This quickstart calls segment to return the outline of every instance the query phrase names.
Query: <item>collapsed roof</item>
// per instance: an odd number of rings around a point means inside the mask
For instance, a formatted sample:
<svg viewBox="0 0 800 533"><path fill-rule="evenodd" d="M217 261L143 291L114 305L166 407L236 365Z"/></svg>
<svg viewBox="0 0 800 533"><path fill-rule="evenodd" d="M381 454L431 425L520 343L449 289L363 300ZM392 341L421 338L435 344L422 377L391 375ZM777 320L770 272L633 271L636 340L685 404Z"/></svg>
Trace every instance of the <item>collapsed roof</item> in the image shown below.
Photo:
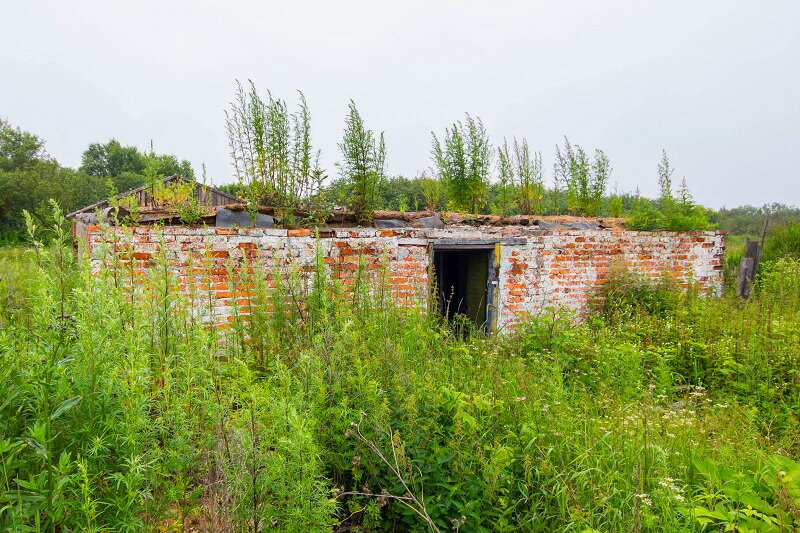
<svg viewBox="0 0 800 533"><path fill-rule="evenodd" d="M259 207L254 214L240 198L215 188L205 186L193 180L175 175L162 179L161 184L194 183L194 194L203 209L202 224L220 227L273 227L277 225L295 225L303 221L315 220L318 225L332 227L352 227L360 225L352 211L338 207L320 213L300 208ZM448 226L519 226L544 229L594 230L624 227L625 218L589 218L570 216L517 215L504 217L496 215L479 215L444 212L419 211L409 212L374 210L372 226L378 228L416 227L421 228L442 228ZM170 225L182 224L176 208L160 206L152 194L152 185L145 185L115 196L115 201L130 196L136 196L139 209L137 222L144 225L158 223ZM67 217L88 225L97 223L97 212L103 221L115 223L118 215L109 198L68 214Z"/></svg>
<svg viewBox="0 0 800 533"><path fill-rule="evenodd" d="M189 183L194 184L194 194L198 199L201 206L207 206L211 207L242 202L239 198L215 188L206 186L191 179L177 175L173 175L162 179L160 183L164 185L184 184ZM152 184L147 184L127 191L113 197L114 201L131 196L136 196L138 205L143 211L155 209L157 204L155 199L152 195ZM74 218L78 215L87 213L92 214L110 207L112 199L105 199L68 214L66 218Z"/></svg>
<svg viewBox="0 0 800 533"><path fill-rule="evenodd" d="M477 215L446 212L442 213L427 211L406 212L379 210L373 213L372 227L384 229L406 227L429 228L442 228L450 226L492 227L503 226L519 226L544 229L558 229L589 230L623 228L626 218L590 218L571 216L518 215L505 217L494 215ZM245 203L206 206L202 216L202 224L219 227L258 227L265 228L288 225L291 217L291 225L296 225L304 220L313 219L314 214L302 209L286 209L270 207L259 207L255 222ZM169 225L181 225L180 217L174 209L141 209L139 223L143 225L158 223ZM359 225L353 212L342 208L335 208L324 214L324 220L317 219L317 225L329 227L354 227ZM69 215L86 224L98 223L94 212L86 209Z"/></svg>

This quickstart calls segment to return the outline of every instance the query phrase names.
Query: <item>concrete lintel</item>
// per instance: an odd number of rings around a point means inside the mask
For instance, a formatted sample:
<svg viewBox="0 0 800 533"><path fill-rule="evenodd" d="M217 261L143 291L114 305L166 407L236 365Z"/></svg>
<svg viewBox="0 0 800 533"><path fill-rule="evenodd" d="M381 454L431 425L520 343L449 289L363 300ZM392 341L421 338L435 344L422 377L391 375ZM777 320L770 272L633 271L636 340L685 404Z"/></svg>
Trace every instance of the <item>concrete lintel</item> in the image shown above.
<svg viewBox="0 0 800 533"><path fill-rule="evenodd" d="M401 246L423 246L428 245L430 241L428 239L416 238L399 238L397 242Z"/></svg>
<svg viewBox="0 0 800 533"><path fill-rule="evenodd" d="M466 247L471 246L493 246L498 244L505 245L523 245L527 243L527 239L523 238L509 238L487 239L459 239L431 239L431 243L434 247L443 246L462 246Z"/></svg>

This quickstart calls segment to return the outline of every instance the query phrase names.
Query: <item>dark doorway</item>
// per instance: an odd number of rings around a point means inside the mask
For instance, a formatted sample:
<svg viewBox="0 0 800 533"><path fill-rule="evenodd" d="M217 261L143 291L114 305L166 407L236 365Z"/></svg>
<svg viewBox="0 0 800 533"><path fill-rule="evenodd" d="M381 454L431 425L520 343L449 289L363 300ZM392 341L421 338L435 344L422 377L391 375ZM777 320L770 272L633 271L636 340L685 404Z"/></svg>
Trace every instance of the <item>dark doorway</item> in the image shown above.
<svg viewBox="0 0 800 533"><path fill-rule="evenodd" d="M434 249L434 268L439 312L449 320L466 318L476 326L485 331L488 320L489 287L493 248L485 249Z"/></svg>

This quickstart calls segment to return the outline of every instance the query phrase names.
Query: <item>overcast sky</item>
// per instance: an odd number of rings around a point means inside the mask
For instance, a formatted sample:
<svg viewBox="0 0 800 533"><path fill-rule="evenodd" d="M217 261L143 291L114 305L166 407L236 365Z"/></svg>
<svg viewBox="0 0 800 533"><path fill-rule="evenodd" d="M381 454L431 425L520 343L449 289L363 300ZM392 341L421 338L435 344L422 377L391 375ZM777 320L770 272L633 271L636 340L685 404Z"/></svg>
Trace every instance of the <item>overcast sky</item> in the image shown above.
<svg viewBox="0 0 800 533"><path fill-rule="evenodd" d="M588 149L603 148L612 160L611 188L656 195L657 165L662 148L667 149L679 179L685 175L697 201L712 207L773 202L800 203L800 1L595 1L426 1L364 2L116 1L52 2L0 0L0 117L45 138L48 151L63 164L76 167L87 144L115 139L145 149L152 138L157 152L171 153L190 160L198 171L203 161L215 185L232 181L223 113L234 93L235 79L252 79L258 87L294 103L298 88L304 92L311 108L313 136L329 174L333 176L348 99L354 98L369 128L386 131L389 172L411 177L430 165L431 130L439 132L468 112L482 118L495 144L510 136L526 137L533 148L542 152L551 180L554 148L565 136Z"/></svg>

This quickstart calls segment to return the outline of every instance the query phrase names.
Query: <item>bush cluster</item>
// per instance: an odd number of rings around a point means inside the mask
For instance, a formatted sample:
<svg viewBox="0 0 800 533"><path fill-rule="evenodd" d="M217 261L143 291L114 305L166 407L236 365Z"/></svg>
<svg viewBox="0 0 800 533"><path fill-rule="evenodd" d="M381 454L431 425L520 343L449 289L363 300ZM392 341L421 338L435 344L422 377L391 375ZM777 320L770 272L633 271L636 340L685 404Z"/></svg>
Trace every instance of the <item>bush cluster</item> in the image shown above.
<svg viewBox="0 0 800 533"><path fill-rule="evenodd" d="M44 245L0 258L0 529L18 531L126 531L190 529L212 531L608 531L791 530L800 526L798 386L800 293L777 280L800 279L800 263L784 259L750 302L685 295L669 287L647 288L644 282L626 274L610 283L597 311L581 322L555 309L530 317L516 333L494 338L458 333L433 315L395 308L387 295L384 274L361 265L351 285L329 277L321 254L312 273L290 266L268 283L260 269L230 271L232 297L248 297L250 304L236 312L228 329L208 328L204 317L213 312L202 278L209 263L199 258L183 292L162 250L142 285L126 258L110 250L104 264L87 265L71 252L67 228L58 224Z"/></svg>

